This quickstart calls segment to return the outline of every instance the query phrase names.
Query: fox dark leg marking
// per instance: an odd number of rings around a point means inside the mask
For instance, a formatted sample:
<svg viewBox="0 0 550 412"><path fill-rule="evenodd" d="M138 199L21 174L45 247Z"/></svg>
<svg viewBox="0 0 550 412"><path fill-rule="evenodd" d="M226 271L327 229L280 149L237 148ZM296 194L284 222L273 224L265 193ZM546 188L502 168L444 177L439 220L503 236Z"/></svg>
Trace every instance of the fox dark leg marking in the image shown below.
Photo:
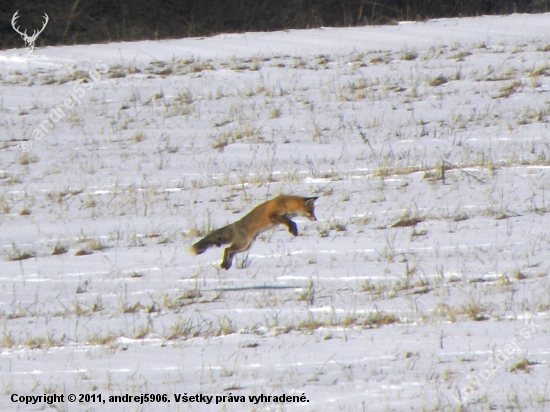
<svg viewBox="0 0 550 412"><path fill-rule="evenodd" d="M224 252L223 260L222 261L220 265L221 268L227 270L231 267L232 264L233 254L227 252L227 247Z"/></svg>

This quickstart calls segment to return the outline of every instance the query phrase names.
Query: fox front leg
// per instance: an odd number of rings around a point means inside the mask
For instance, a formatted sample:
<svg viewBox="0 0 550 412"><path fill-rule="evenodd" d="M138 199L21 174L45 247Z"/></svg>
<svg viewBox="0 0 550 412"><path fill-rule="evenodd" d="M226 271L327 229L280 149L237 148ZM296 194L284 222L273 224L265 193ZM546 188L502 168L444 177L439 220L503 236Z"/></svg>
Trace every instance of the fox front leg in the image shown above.
<svg viewBox="0 0 550 412"><path fill-rule="evenodd" d="M293 221L286 216L284 215L274 215L270 217L272 221L283 224L288 227L289 232L295 236L297 236L298 235L298 231L297 226L294 221Z"/></svg>

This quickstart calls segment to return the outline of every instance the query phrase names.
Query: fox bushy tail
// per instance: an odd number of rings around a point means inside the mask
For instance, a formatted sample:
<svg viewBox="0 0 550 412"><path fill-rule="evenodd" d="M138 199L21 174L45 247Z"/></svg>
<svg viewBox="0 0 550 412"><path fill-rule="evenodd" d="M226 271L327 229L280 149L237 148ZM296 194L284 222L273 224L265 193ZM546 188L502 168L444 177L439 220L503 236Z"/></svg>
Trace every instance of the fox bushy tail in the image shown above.
<svg viewBox="0 0 550 412"><path fill-rule="evenodd" d="M212 232L208 235L199 241L192 245L190 249L192 253L197 255L201 254L211 247L214 246L220 247L221 245L230 243L233 239L233 232L231 226L233 225L228 225Z"/></svg>

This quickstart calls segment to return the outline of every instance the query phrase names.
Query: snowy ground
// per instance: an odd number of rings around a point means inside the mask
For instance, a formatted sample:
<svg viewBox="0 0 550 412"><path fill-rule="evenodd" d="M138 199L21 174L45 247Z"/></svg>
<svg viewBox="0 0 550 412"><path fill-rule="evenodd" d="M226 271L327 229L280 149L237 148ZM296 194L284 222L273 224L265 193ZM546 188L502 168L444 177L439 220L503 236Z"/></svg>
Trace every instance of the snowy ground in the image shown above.
<svg viewBox="0 0 550 412"><path fill-rule="evenodd" d="M210 411L549 410L550 226L550 136L550 14L401 23L395 26L224 35L211 38L34 49L35 61L20 59L23 49L0 52L0 108L2 123L0 159L0 232L1 410L32 410L49 408L42 398L35 406L12 402L21 396L85 394L96 396L83 403L55 402L58 411ZM194 257L186 249L209 230L234 221L256 205L280 193L318 196L315 222L297 219L300 235L294 238L283 228L260 235L247 256L240 254L230 271L220 271L221 248ZM111 404L109 395L164 394L170 402ZM308 401L282 402L251 397L284 395ZM213 397L210 404L178 400L196 394Z"/></svg>

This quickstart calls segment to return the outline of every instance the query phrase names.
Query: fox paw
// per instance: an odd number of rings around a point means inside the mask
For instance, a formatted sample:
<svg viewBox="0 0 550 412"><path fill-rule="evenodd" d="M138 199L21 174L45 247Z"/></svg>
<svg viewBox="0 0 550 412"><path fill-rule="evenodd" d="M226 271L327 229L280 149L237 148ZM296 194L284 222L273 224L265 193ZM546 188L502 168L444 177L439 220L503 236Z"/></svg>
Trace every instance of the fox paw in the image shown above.
<svg viewBox="0 0 550 412"><path fill-rule="evenodd" d="M291 226L293 227L289 227L289 231L292 235L296 236L298 235L298 231L296 226Z"/></svg>

